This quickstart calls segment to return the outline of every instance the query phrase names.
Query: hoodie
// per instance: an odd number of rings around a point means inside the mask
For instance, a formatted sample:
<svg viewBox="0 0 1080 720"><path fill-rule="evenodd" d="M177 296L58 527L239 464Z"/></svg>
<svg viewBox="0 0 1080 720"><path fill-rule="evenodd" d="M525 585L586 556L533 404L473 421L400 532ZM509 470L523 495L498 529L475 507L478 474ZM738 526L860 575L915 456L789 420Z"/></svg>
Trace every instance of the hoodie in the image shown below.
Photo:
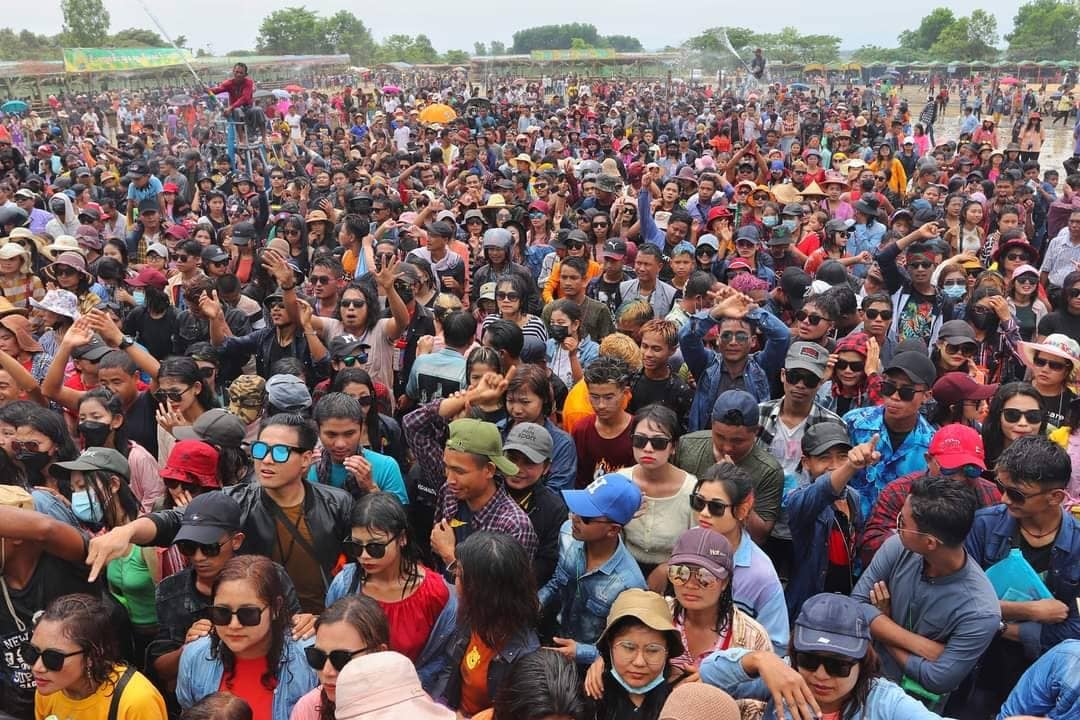
<svg viewBox="0 0 1080 720"><path fill-rule="evenodd" d="M70 197L65 193L60 192L54 195L50 200L50 209L57 198L61 199L64 204L64 215L62 219L54 213L53 218L46 223L45 231L54 238L64 235L70 235L74 236L79 226L79 221Z"/></svg>

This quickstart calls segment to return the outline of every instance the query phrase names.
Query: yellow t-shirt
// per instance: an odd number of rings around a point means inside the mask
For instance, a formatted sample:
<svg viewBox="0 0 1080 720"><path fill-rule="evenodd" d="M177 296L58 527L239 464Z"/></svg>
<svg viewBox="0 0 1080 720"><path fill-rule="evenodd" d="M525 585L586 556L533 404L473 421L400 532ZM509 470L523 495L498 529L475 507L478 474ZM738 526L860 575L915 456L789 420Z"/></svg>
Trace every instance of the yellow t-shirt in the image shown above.
<svg viewBox="0 0 1080 720"><path fill-rule="evenodd" d="M35 720L45 720L53 717L57 720L107 720L113 696L113 683L117 681L126 667L118 665L111 678L113 682L103 683L93 695L80 700L73 700L60 691L47 695L35 694ZM117 716L118 720L167 720L167 713L164 700L159 692L143 674L136 672L130 679L121 696Z"/></svg>

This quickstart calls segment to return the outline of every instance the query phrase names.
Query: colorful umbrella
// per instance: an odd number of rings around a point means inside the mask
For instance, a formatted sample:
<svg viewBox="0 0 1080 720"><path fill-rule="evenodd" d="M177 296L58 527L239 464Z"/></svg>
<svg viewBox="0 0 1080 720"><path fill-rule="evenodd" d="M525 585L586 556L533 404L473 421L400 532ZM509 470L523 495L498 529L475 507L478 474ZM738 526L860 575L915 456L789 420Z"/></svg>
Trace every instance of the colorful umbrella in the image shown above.
<svg viewBox="0 0 1080 720"><path fill-rule="evenodd" d="M25 112L30 108L26 102L19 100L10 100L1 105L0 106L0 112L11 114L21 113Z"/></svg>
<svg viewBox="0 0 1080 720"><path fill-rule="evenodd" d="M446 124L452 122L457 116L456 112L450 106L439 103L435 103L424 108L419 114L419 118L422 123L431 124Z"/></svg>
<svg viewBox="0 0 1080 720"><path fill-rule="evenodd" d="M382 91L385 94L397 94L401 93L401 88L395 85L388 85L383 86Z"/></svg>
<svg viewBox="0 0 1080 720"><path fill-rule="evenodd" d="M1016 78L1011 76L1007 76L999 80L999 84L1004 85L1011 85L1018 84L1020 81Z"/></svg>
<svg viewBox="0 0 1080 720"><path fill-rule="evenodd" d="M299 85L295 84L285 85L284 90L290 93L301 93L305 91L305 88Z"/></svg>

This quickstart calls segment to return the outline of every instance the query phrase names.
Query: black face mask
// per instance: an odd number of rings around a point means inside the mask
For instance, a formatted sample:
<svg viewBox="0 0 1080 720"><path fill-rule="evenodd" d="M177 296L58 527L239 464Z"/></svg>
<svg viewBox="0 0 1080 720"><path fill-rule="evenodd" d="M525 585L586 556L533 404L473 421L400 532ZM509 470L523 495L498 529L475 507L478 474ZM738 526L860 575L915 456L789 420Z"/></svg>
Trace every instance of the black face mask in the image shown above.
<svg viewBox="0 0 1080 720"><path fill-rule="evenodd" d="M33 484L41 478L44 469L52 460L50 453L41 451L36 452L26 451L21 451L16 453L15 457L17 461L21 463L27 472L28 479Z"/></svg>
<svg viewBox="0 0 1080 720"><path fill-rule="evenodd" d="M394 286L403 303L407 304L414 299L414 293L411 286L406 287L404 286Z"/></svg>
<svg viewBox="0 0 1080 720"><path fill-rule="evenodd" d="M78 433L84 440L85 447L103 447L112 429L110 425L106 423L93 421L83 421L78 424Z"/></svg>

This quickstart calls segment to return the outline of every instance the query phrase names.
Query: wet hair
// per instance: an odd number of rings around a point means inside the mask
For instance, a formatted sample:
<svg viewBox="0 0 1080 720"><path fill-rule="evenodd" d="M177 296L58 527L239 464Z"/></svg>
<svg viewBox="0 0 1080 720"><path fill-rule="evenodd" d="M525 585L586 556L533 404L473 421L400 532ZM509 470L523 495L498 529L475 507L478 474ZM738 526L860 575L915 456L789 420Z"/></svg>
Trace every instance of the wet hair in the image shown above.
<svg viewBox="0 0 1080 720"><path fill-rule="evenodd" d="M331 392L321 398L315 407L314 418L320 428L325 421L333 419L350 420L362 425L364 421L363 409L360 403L354 398L341 392Z"/></svg>
<svg viewBox="0 0 1080 720"><path fill-rule="evenodd" d="M506 395L517 392L524 391L537 395L542 401L541 421L552 414L555 402L554 393L549 374L542 368L535 365L522 365L517 369L509 382Z"/></svg>
<svg viewBox="0 0 1080 720"><path fill-rule="evenodd" d="M284 648L286 633L291 630L293 615L284 600L284 591L280 572L276 564L267 557L259 555L239 555L228 560L213 584L213 594L215 598L223 583L237 581L245 581L250 583L257 597L268 606L270 617L270 645L266 657L266 671L261 678L262 687L272 691L277 687L279 674L284 667ZM225 688L231 688L235 674L235 657L232 652L216 633L211 633L210 659L220 659L224 668Z"/></svg>
<svg viewBox="0 0 1080 720"><path fill-rule="evenodd" d="M652 403L640 409L634 414L629 427L629 431L632 435L638 426L646 420L658 425L669 437L673 442L677 442L681 434L681 428L678 416L673 409L659 403Z"/></svg>
<svg viewBox="0 0 1080 720"><path fill-rule="evenodd" d="M350 517L350 528L362 527L386 534L390 539L401 539L399 573L405 581L402 590L402 599L420 584L422 580L418 569L425 559L420 546L415 540L407 511L395 494L382 492L364 494L354 503ZM361 587L366 580L366 574L358 558L355 564L356 576L359 580L356 587Z"/></svg>
<svg viewBox="0 0 1080 720"><path fill-rule="evenodd" d="M119 395L104 387L97 387L82 394L77 403L77 412L87 402L97 402L107 412L113 416L125 416L122 401ZM131 443L128 437L125 417L125 421L113 433L114 440L113 444L116 450L126 458L130 453Z"/></svg>
<svg viewBox="0 0 1080 720"><path fill-rule="evenodd" d="M318 440L318 433L314 422L310 419L301 415L290 413L277 413L266 418L260 423L259 436L268 428L274 426L288 427L294 429L297 435L297 445L304 453L314 449Z"/></svg>
<svg viewBox="0 0 1080 720"><path fill-rule="evenodd" d="M112 624L112 614L101 599L82 593L74 593L55 598L47 605L36 624L48 621L59 624L65 637L83 652L82 659L85 664L85 674L97 687L109 682L115 686L112 676L116 667L122 660L117 641L117 634Z"/></svg>
<svg viewBox="0 0 1080 720"><path fill-rule="evenodd" d="M200 384L201 388L195 398L204 411L218 406L218 402L213 389L209 383L205 381L194 359L188 356L170 356L161 361L157 377L158 382L165 378L174 378L192 387L196 382Z"/></svg>
<svg viewBox="0 0 1080 720"><path fill-rule="evenodd" d="M925 475L913 481L909 495L913 518L921 531L932 535L949 547L961 547L971 527L979 503L973 487L967 483L960 483L946 477Z"/></svg>
<svg viewBox="0 0 1080 720"><path fill-rule="evenodd" d="M586 707L581 695L576 666L574 662L558 653L542 649L519 657L511 666L506 678L497 691L493 700L493 720L540 720L551 717L569 717L575 720L584 720Z"/></svg>
<svg viewBox="0 0 1080 720"><path fill-rule="evenodd" d="M693 492L697 493L704 484L710 482L719 482L723 488L731 503L733 513L736 508L752 496L754 487L752 478L747 472L735 464L727 462L722 462L713 465L705 470L697 480Z"/></svg>
<svg viewBox="0 0 1080 720"><path fill-rule="evenodd" d="M231 693L219 691L212 693L182 712L179 720L253 720L252 710L247 701Z"/></svg>
<svg viewBox="0 0 1080 720"><path fill-rule="evenodd" d="M984 444L987 467L993 467L1005 447L1005 440L1001 422L1001 415L1005 405L1011 398L1021 395L1034 399L1042 408L1043 398L1032 385L1026 382L1009 382L1001 385L991 398L986 421L983 425L981 432ZM1047 420L1045 412L1039 430L1039 434L1044 434L1046 427Z"/></svg>
<svg viewBox="0 0 1080 720"><path fill-rule="evenodd" d="M321 626L336 623L345 623L352 627L362 639L366 649L373 652L381 646L388 647L390 642L390 630L387 618L377 601L363 594L349 594L337 600L318 617L315 622L316 632ZM325 690L320 687L320 700L318 706L319 720L335 720L335 702L329 699Z"/></svg>
<svg viewBox="0 0 1080 720"><path fill-rule="evenodd" d="M1001 453L997 460L996 468L1005 470L1014 482L1038 485L1042 490L1063 489L1068 485L1071 475L1071 460L1063 448L1041 435L1020 437Z"/></svg>
<svg viewBox="0 0 1080 720"><path fill-rule="evenodd" d="M488 647L502 647L516 635L535 626L540 615L535 582L530 560L524 548L518 540L506 534L488 531L474 532L458 546L456 552L460 574L460 596L458 608L458 627L471 629Z"/></svg>
<svg viewBox="0 0 1080 720"><path fill-rule="evenodd" d="M492 322L483 332L484 336L488 338L492 348L504 351L513 358L520 357L524 342L524 336L520 326L509 320L499 319Z"/></svg>

